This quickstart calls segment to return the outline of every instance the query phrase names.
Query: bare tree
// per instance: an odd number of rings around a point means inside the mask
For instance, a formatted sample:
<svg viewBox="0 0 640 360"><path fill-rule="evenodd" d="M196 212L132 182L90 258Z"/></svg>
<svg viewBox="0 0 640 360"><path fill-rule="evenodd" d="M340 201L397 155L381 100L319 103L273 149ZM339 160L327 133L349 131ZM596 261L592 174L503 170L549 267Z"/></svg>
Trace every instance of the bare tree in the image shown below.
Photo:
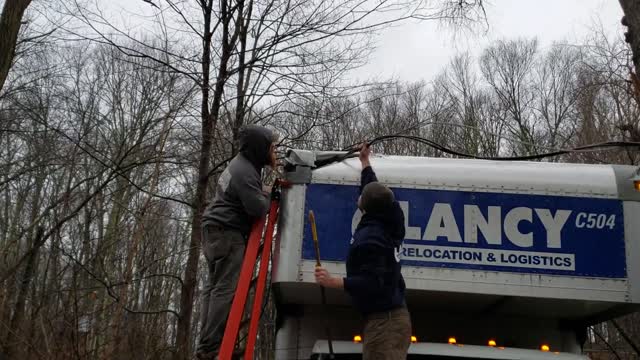
<svg viewBox="0 0 640 360"><path fill-rule="evenodd" d="M0 33L4 35L0 39L0 91L2 90L13 61L19 32L22 25L22 19L25 11L30 4L32 0L5 0L2 12L0 15Z"/></svg>
<svg viewBox="0 0 640 360"><path fill-rule="evenodd" d="M619 0L621 6L624 13L624 17L622 20L622 24L628 27L628 31L626 35L626 40L630 45L633 54L632 61L637 73L640 68L640 4L632 0Z"/></svg>
<svg viewBox="0 0 640 360"><path fill-rule="evenodd" d="M455 58L433 82L346 83L344 75L367 60L373 34L388 24L408 18L445 20L459 26L482 18L481 2L440 1L429 11L409 1L368 3L301 0L290 2L155 0L140 20L144 30L127 29L99 9L76 1L59 3L79 21L59 24L73 41L61 47L39 42L16 58L0 102L0 339L3 352L24 359L188 358L195 338L199 275L199 221L211 184L237 149L234 140L241 125L258 122L278 130L284 146L314 149L340 149L373 137L396 134L424 137L469 154L492 156L535 153L552 148L616 139L634 139L639 110L627 77L631 58L623 43L594 37L583 47L554 46L547 50L538 50L535 40L499 41L478 59L467 55ZM621 357L631 357L638 332L637 314L594 327ZM375 150L392 155L450 156L425 145L404 139L381 143ZM618 163L638 163L637 151L606 154L596 153L566 156L563 161ZM276 328L271 323L263 329L261 355L267 359ZM595 348L609 352L600 339Z"/></svg>
<svg viewBox="0 0 640 360"><path fill-rule="evenodd" d="M576 67L580 64L580 52L574 48L560 45L555 45L541 58L535 69L534 90L536 94L536 101L533 106L544 132L545 136L539 142L543 146L549 148L567 148L575 132L576 119L575 114L575 103L578 91L576 77L578 72Z"/></svg>
<svg viewBox="0 0 640 360"><path fill-rule="evenodd" d="M512 136L518 140L516 153L524 154L535 154L538 150L535 145L537 120L532 116L531 112L533 103L532 82L531 76L535 62L537 50L537 40L516 40L514 41L499 41L484 51L480 63L483 76L491 87L500 104L506 111L505 125Z"/></svg>
<svg viewBox="0 0 640 360"><path fill-rule="evenodd" d="M91 10L77 6L70 9L86 25L94 30L93 40L113 45L128 56L149 58L165 71L177 73L190 79L200 88L200 149L193 175L197 180L191 203L193 207L192 228L184 279L181 286L176 336L175 359L187 358L190 354L194 297L197 284L201 215L206 205L207 191L210 174L225 163L230 154L213 155L216 133L229 133L224 129L217 129L223 122L231 132L231 143L219 149L234 151L233 142L240 127L250 118L268 124L271 115L277 114L283 103L322 94L339 94L343 89L338 82L346 71L361 63L367 53L369 34L391 23L411 18L428 19L455 19L466 16L483 16L470 14L483 5L481 1L468 2L442 1L442 8L436 11L411 1L386 1L371 3L351 0L331 3L319 0L299 0L291 2L241 0L216 2L205 0L196 3L168 0L154 4L157 20L154 25L165 42L178 34L188 43L200 44L197 56L185 56L180 52L165 52L157 56L124 45L120 39L125 38L155 50L153 43L134 38L104 17L99 10ZM377 15L385 15L381 21L373 18ZM107 31L116 36L106 36ZM193 47L185 53L193 53ZM167 33L174 28L176 33Z"/></svg>

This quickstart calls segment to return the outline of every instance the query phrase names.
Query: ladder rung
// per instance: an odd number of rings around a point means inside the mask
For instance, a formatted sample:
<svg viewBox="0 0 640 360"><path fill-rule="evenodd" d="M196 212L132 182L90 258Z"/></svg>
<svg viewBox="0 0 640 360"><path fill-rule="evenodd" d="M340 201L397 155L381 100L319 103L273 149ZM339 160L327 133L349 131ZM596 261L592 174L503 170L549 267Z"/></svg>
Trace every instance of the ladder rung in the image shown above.
<svg viewBox="0 0 640 360"><path fill-rule="evenodd" d="M246 337L246 344L244 358L252 358L256 339L258 323L260 318L264 292L264 285L268 277L270 256L274 229L278 211L278 200L273 200L270 207L269 220L266 224L266 231L262 237L265 224L264 218L253 227L247 247L238 284L225 330L219 356L219 360L231 360L235 349L242 340L237 338L241 328L245 328L248 323L249 327ZM250 310L246 311L247 301L252 294L253 302ZM259 268L255 277L256 267L260 260ZM255 290L251 295L251 287Z"/></svg>

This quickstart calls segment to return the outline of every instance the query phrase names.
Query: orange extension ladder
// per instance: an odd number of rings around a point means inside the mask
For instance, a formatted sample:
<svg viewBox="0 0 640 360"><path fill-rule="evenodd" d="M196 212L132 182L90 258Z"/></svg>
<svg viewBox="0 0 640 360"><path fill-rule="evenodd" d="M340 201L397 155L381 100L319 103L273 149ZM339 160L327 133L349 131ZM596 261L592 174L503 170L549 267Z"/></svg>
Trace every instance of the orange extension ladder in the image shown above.
<svg viewBox="0 0 640 360"><path fill-rule="evenodd" d="M280 200L280 189L287 183L277 180L272 192L272 198L268 215L254 224L249 237L236 290L226 325L225 331L218 358L222 360L231 360L233 355L244 314L245 307L257 262L259 257L260 260L252 306L249 318L249 327L244 354L244 360L251 360L253 357L261 315L267 277L270 270L270 260L275 227L278 216Z"/></svg>

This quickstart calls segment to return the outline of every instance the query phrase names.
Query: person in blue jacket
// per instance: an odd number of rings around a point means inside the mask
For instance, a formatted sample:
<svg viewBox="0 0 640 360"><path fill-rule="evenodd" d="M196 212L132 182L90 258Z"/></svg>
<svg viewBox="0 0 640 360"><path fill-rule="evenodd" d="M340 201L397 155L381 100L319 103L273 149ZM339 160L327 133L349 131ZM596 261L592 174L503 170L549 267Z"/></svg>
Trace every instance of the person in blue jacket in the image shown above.
<svg viewBox="0 0 640 360"><path fill-rule="evenodd" d="M354 305L362 314L364 319L363 340L363 360L406 359L411 337L411 322L405 299L405 284L401 271L400 257L405 231L404 214L392 191L378 181L369 159L371 151L369 145L365 144L361 149L359 156L362 166L360 193L358 205L363 214L359 224L354 233L346 262L347 276L343 278L332 276L325 268L317 267L315 271L316 282L323 287L343 289L351 296Z"/></svg>

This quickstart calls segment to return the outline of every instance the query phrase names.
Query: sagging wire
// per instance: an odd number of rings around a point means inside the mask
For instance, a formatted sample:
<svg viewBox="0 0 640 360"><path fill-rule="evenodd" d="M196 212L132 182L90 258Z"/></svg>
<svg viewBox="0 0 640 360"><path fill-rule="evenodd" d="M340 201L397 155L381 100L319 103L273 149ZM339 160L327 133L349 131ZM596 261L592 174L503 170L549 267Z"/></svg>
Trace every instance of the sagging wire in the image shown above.
<svg viewBox="0 0 640 360"><path fill-rule="evenodd" d="M413 141L423 144L447 154L463 158L468 158L481 160L504 161L523 161L538 160L546 158L569 154L581 153L597 151L604 151L618 148L635 147L640 148L640 142L618 141L612 141L585 145L567 149L560 149L545 153L521 156L493 157L487 157L474 155L454 150L444 146L432 140L421 137L408 135L384 135L365 142L370 146L379 143L401 139ZM316 167L321 167L332 163L339 162L354 156L360 150L359 146L352 145L342 150L346 154L340 154L316 163Z"/></svg>

